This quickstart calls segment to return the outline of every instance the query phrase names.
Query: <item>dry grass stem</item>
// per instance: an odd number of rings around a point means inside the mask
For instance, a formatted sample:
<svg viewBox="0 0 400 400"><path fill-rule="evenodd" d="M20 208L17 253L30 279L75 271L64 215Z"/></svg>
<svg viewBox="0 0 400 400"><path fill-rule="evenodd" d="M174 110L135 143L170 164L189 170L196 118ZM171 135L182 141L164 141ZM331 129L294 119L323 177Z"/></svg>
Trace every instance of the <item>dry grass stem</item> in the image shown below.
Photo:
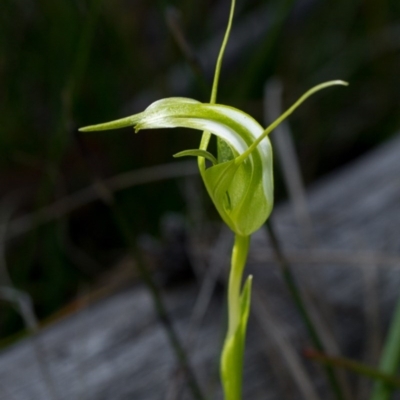
<svg viewBox="0 0 400 400"><path fill-rule="evenodd" d="M5 240L8 240L23 235L36 227L58 219L78 209L83 206L95 201L101 200L102 196L99 190L97 182L73 194L66 196L44 208L17 218L10 222ZM160 165L127 172L105 180L104 183L111 192L115 192L129 188L138 185L176 178L194 175L198 173L196 162L188 161ZM0 224L0 230L4 230L4 224Z"/></svg>
<svg viewBox="0 0 400 400"><path fill-rule="evenodd" d="M253 313L263 332L266 336L266 341L271 342L270 346L277 349L277 353L283 356L287 368L286 372L280 368L276 371L279 376L290 376L291 378L302 395L304 399L311 400L321 400L314 388L313 381L306 370L296 350L287 338L287 335L278 318L271 311L267 306L268 301L262 294L255 281L253 289ZM285 384L288 384L285 379ZM271 364L275 364L273 361Z"/></svg>

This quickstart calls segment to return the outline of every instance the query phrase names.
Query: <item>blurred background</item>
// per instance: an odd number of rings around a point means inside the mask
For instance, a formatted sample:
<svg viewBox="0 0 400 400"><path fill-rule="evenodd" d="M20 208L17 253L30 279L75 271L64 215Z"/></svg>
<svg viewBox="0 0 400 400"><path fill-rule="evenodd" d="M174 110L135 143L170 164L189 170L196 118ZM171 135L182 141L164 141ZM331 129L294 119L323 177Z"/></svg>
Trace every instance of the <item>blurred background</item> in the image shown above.
<svg viewBox="0 0 400 400"><path fill-rule="evenodd" d="M140 169L173 162L172 153L199 146L200 133L182 130L140 132L135 136L131 129L78 135L77 127L108 121L139 112L156 99L172 96L185 96L208 102L214 66L229 12L229 0L113 0L2 0L0 6L0 167L1 285L10 284L31 296L36 314L42 322L50 321L79 307L75 300L120 273L127 250L109 209L99 199L96 191L83 192L95 182ZM326 80L343 79L350 82L349 88L332 88L310 98L289 120L306 185L349 162L393 136L400 127L400 2L396 0L324 0L238 0L233 29L222 72L218 102L241 108L262 123L264 83L277 76L283 85L283 103L286 108L310 87ZM178 177L190 172L190 168L168 166L152 172L153 183L128 187L116 192L117 201L135 235L147 234L156 240L162 238L161 219L168 211L179 213L190 227L188 196L177 179L161 180L165 170ZM0 300L0 348L24 336L24 324L13 304ZM190 201L200 201L208 220L218 219L202 187L199 183ZM277 201L286 198L278 165L275 171ZM75 193L84 193L77 201Z"/></svg>

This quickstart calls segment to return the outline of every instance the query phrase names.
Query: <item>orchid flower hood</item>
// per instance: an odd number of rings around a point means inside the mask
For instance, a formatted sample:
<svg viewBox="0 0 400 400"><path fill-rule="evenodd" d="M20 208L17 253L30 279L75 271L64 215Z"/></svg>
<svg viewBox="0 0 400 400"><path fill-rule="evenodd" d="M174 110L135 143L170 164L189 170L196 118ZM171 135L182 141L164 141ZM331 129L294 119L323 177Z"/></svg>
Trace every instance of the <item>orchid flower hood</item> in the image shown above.
<svg viewBox="0 0 400 400"><path fill-rule="evenodd" d="M217 159L208 151L199 149L187 150L179 153L175 156L184 156L188 155L202 157L211 161L212 165L207 168L200 168L201 175L208 192L221 217L234 233L243 236L251 235L263 225L270 214L273 206L273 162L272 149L268 134L281 122L286 118L308 97L317 91L329 86L347 83L340 81L330 81L317 86L307 92L290 108L278 119L265 129L249 115L240 110L226 105L203 103L187 98L167 98L152 103L145 111L125 118L102 124L81 128L80 131L90 131L105 130L133 126L136 132L143 129L173 128L180 127L209 132L219 137L228 144L234 157L227 161L218 163Z"/></svg>

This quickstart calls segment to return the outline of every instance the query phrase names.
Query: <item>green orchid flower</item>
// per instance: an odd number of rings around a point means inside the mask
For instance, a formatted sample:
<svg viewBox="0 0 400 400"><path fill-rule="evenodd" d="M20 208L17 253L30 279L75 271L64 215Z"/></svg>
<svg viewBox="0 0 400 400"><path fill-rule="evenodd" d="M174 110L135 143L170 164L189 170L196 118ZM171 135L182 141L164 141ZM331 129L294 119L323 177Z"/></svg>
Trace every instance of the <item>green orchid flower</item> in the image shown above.
<svg viewBox="0 0 400 400"><path fill-rule="evenodd" d="M249 236L261 227L271 213L273 202L272 148L268 135L274 128L286 118L308 97L319 90L334 85L346 85L341 81L330 81L317 86L312 89L305 94L277 120L265 129L249 115L240 110L225 105L202 103L192 99L184 98L168 98L157 101L149 106L145 111L132 116L106 123L80 128L83 132L105 130L133 126L137 132L143 129L170 128L181 127L210 132L224 141L231 149L233 156L230 160L218 163L216 157L206 150L198 149L180 152L174 157L189 156L201 157L210 161L213 165L199 169L208 192L221 217L234 233L241 236Z"/></svg>
<svg viewBox="0 0 400 400"><path fill-rule="evenodd" d="M189 150L176 154L176 157L189 155L203 157L209 160L213 165L203 171L202 176L208 192L214 204L225 223L236 233L242 235L249 235L260 227L271 212L273 200L272 151L269 139L265 138L260 145L245 157L243 156L255 140L262 135L263 129L254 119L239 110L226 106L214 104L203 104L192 99L178 98L168 98L156 102L151 105L142 113L124 119L81 129L85 131L109 129L126 126L134 126L136 131L143 129L182 127L191 128L203 131L208 131L223 139L231 147L234 159L219 164L216 158L206 150Z"/></svg>
<svg viewBox="0 0 400 400"><path fill-rule="evenodd" d="M235 234L235 242L233 247L228 287L228 329L221 355L221 378L226 400L241 400L243 360L247 323L250 310L252 276L248 277L242 289L242 278L249 250L250 236L262 226L270 215L273 205L273 160L271 144L268 135L302 103L315 92L334 85L348 85L340 80L326 82L316 86L307 92L273 123L265 129L249 115L238 109L224 105L216 104L217 91L223 56L230 33L235 5L235 0L231 0L231 7L226 31L217 61L211 95L210 103L201 103L195 100L186 98L170 98L159 100L152 104L144 111L135 115L110 122L81 128L83 132L114 129L132 126L135 130L182 127L203 131L199 149L186 150L176 154L175 157L194 156L198 158L199 170L207 190L221 217ZM219 158L216 157L207 150L211 133L218 137Z"/></svg>
<svg viewBox="0 0 400 400"><path fill-rule="evenodd" d="M200 149L186 150L179 153L174 157L189 156L198 157L201 176L212 200L221 217L235 234L235 243L233 249L228 289L228 330L221 357L221 375L226 400L241 400L243 359L247 322L250 309L251 288L252 276L248 277L242 290L241 283L249 247L250 236L264 224L271 212L273 205L273 187L272 150L268 134L284 120L303 102L315 92L334 85L348 85L345 81L335 80L318 85L307 92L273 123L265 129L250 116L242 111L229 106L211 103L201 103L195 100L186 98L168 98L157 101L149 106L145 111L128 117L105 123L81 128L83 132L114 129L132 126L136 132L145 129L170 128L181 127L204 131ZM229 157L219 162L216 157L207 150L210 134L216 135L228 148ZM208 160L211 165L207 167L204 160Z"/></svg>

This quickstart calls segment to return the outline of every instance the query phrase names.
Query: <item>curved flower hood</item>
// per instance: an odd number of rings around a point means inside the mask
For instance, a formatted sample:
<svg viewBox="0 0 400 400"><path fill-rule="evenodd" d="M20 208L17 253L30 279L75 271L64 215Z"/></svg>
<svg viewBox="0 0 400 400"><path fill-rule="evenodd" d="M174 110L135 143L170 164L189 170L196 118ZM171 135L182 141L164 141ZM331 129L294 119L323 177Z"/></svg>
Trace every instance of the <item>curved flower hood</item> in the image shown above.
<svg viewBox="0 0 400 400"><path fill-rule="evenodd" d="M152 104L144 111L129 117L102 124L81 128L80 131L88 131L105 130L133 126L136 132L145 129L184 127L209 132L223 139L231 148L233 155L233 159L219 163L213 155L205 150L197 149L184 151L174 156L178 157L188 155L207 158L213 164L207 168L199 168L209 195L223 220L236 234L243 236L251 235L262 226L271 213L273 202L273 185L272 150L268 135L276 126L286 118L308 97L317 91L329 86L347 83L340 81L330 81L314 87L306 93L278 119L268 127L264 129L249 115L235 108L218 104L201 103L195 100L186 98L168 98L157 101Z"/></svg>
<svg viewBox="0 0 400 400"><path fill-rule="evenodd" d="M237 158L246 152L254 141L261 136L264 130L253 118L238 109L218 104L207 104L185 98L167 98L151 104L144 112L122 119L103 124L82 128L82 131L106 130L128 126L134 126L136 132L143 129L169 128L180 127L190 128L202 131L208 131L224 140L231 148L235 158L229 161L217 164L215 159L209 152L197 150L191 150L180 153L176 156L188 155L204 156L213 162L213 165L203 171L202 176L208 192L221 217L234 232L240 235L249 235L258 229L268 217L272 209L273 197L272 150L269 138L265 137L257 147L244 159Z"/></svg>

